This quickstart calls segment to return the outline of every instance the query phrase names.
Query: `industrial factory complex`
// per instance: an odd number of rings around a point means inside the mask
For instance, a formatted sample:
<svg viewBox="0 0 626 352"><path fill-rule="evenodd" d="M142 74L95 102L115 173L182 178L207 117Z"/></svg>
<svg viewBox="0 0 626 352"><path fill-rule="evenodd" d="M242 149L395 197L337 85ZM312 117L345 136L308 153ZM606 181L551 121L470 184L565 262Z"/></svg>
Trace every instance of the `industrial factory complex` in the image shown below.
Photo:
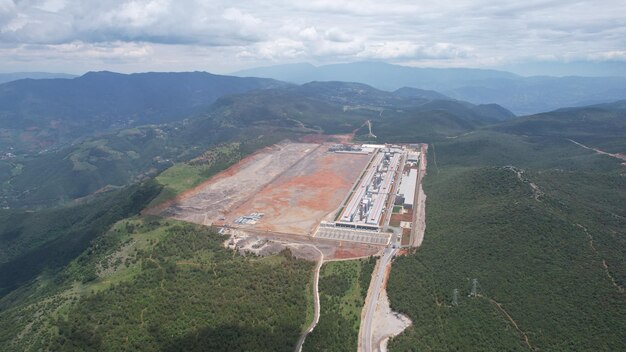
<svg viewBox="0 0 626 352"><path fill-rule="evenodd" d="M344 202L334 221L322 221L316 232L315 236L324 238L348 241L366 242L376 244L388 244L394 231L388 231L390 217L393 207L397 205L399 211L412 209L418 177L418 165L420 152L414 147L395 145L377 145L365 144L360 146L333 146L329 150L339 153L351 152L356 153L365 153L371 155L370 160Z"/></svg>
<svg viewBox="0 0 626 352"><path fill-rule="evenodd" d="M385 246L391 243L408 243L416 199L419 193L420 167L423 160L421 145L301 143L285 142L264 149L246 158L224 172L217 175L160 210L160 214L187 221L229 229L237 229L267 234L304 236L317 239Z"/></svg>

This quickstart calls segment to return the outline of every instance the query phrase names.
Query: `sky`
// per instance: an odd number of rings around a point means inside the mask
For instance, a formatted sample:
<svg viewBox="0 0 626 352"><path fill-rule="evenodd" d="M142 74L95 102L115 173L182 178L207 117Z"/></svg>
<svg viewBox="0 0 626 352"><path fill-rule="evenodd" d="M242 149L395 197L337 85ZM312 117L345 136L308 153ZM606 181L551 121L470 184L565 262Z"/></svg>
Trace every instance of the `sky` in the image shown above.
<svg viewBox="0 0 626 352"><path fill-rule="evenodd" d="M108 70L120 72L169 71L203 71L227 73L246 68L289 63L309 62L317 65L359 61L380 61L418 67L535 68L540 71L543 64L573 67L626 67L626 0L585 1L537 0L496 1L492 0L414 0L410 1L272 0L259 1L193 0L0 0L0 72L40 71L78 74L94 70Z"/></svg>

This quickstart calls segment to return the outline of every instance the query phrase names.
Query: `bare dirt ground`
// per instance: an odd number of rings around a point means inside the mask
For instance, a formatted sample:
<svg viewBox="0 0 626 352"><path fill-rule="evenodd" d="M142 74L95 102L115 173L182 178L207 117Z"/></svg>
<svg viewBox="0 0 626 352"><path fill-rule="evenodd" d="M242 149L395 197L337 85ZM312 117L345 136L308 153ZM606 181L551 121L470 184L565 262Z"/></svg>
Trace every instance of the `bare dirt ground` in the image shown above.
<svg viewBox="0 0 626 352"><path fill-rule="evenodd" d="M303 136L298 139L299 142L308 143L350 143L355 135L353 134L334 135L318 134L309 134Z"/></svg>
<svg viewBox="0 0 626 352"><path fill-rule="evenodd" d="M586 149L595 151L596 153L606 155L618 159L622 161L622 165L626 166L626 154L620 153L611 153L592 147L587 146L580 143L574 140L570 139L567 139L571 142L581 147Z"/></svg>
<svg viewBox="0 0 626 352"><path fill-rule="evenodd" d="M372 286L368 292L368 299L374 299L376 300L372 326L372 351L386 351L389 338L396 336L412 324L412 321L405 315L392 311L386 290L386 286L391 270L391 263L389 263L385 269L384 274L385 275L379 295L376 297L370 297ZM381 263L379 260L374 271L375 273ZM359 343L359 350L365 350L364 346ZM360 336L364 332L360 331Z"/></svg>
<svg viewBox="0 0 626 352"><path fill-rule="evenodd" d="M234 210L226 218L226 223L232 223L239 217L257 212L266 214L256 224L242 225L236 226L257 228L266 231L272 231L304 235L312 235L316 227L324 217L338 208L369 159L369 155L349 154L341 154L328 152L326 146L322 145L301 159Z"/></svg>
<svg viewBox="0 0 626 352"><path fill-rule="evenodd" d="M373 338L377 343L378 350L382 352L387 351L387 344L390 338L399 334L412 324L411 320L404 315L391 310L389 301L386 290L385 288L380 293L378 306L374 316L374 323Z"/></svg>
<svg viewBox="0 0 626 352"><path fill-rule="evenodd" d="M265 186L278 176L287 170L294 164L321 145L316 144L294 143L282 143L262 150L244 159L237 164L171 201L148 212L200 224L209 225L226 216L229 212L261 190Z"/></svg>
<svg viewBox="0 0 626 352"><path fill-rule="evenodd" d="M334 250L332 254L327 257L328 260L340 260L360 258L374 255L378 253L382 247L365 244L345 242L340 242Z"/></svg>
<svg viewBox="0 0 626 352"><path fill-rule="evenodd" d="M323 253L325 261L354 259L378 255L384 246L373 245L364 243L346 242L340 242L332 240L319 239L314 237L271 232L260 231L252 229L248 230L238 229L227 229L227 233L224 237L224 246L234 250L242 254L251 254L263 256L269 255L281 252L282 250L289 249L295 257L307 260L316 261L318 257L318 250Z"/></svg>
<svg viewBox="0 0 626 352"><path fill-rule="evenodd" d="M413 214L412 211L410 211L403 214L395 213L391 215L390 221L390 225L392 226L396 226L396 227L400 226L401 222L411 222Z"/></svg>
<svg viewBox="0 0 626 352"><path fill-rule="evenodd" d="M321 220L330 213L336 210L367 163L369 156L356 154L340 154L327 151L327 144L300 143L281 143L254 154L172 201L152 209L146 212L205 225L230 225L240 227L302 235L311 235ZM235 224L235 219L256 212L265 214L256 224Z"/></svg>
<svg viewBox="0 0 626 352"><path fill-rule="evenodd" d="M404 246L408 246L410 243L410 239L411 229L409 228L403 228L402 230L402 234L401 245Z"/></svg>
<svg viewBox="0 0 626 352"><path fill-rule="evenodd" d="M412 246L415 247L420 247L423 241L426 226L425 219L425 209L426 195L423 191L421 183L419 186L419 198L417 206L417 220L415 223L415 235Z"/></svg>

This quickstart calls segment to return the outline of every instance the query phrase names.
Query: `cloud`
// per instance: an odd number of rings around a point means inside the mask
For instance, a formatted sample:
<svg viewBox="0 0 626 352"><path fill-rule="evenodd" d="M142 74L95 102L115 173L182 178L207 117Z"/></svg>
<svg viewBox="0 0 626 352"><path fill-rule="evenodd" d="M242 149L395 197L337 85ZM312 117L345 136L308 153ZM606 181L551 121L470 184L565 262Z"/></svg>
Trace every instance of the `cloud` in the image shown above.
<svg viewBox="0 0 626 352"><path fill-rule="evenodd" d="M15 5L13 1L11 0L0 0L0 28L8 24L9 21L13 19L17 16L17 10Z"/></svg>
<svg viewBox="0 0 626 352"><path fill-rule="evenodd" d="M187 43L216 46L237 44L258 41L263 33L258 29L262 22L250 14L233 7L224 9L220 6L207 4L196 0L136 0L130 1L110 0L101 2L91 1L67 1L56 0L32 4L23 2L15 5L13 11L7 4L6 14L17 13L9 21L5 20L0 27L0 40L7 42L46 44L70 43L75 41L94 42L128 42L139 41L170 44Z"/></svg>
<svg viewBox="0 0 626 352"><path fill-rule="evenodd" d="M385 42L368 46L363 52L359 53L359 57L388 60L408 59L413 60L422 58L429 59L439 59L462 58L468 57L471 49L458 46L448 43L436 43L428 45L412 43L412 42L401 41L399 42Z"/></svg>
<svg viewBox="0 0 626 352"><path fill-rule="evenodd" d="M349 42L353 41L354 37L346 33L340 29L335 27L334 27L327 29L325 32L325 38L330 41L335 42L343 42L341 43Z"/></svg>
<svg viewBox="0 0 626 352"><path fill-rule="evenodd" d="M623 20L626 3L620 0L606 0L601 3L589 0L570 1L558 0L458 0L451 2L436 0L309 0L305 1L269 0L261 4L252 0L227 1L177 0L0 0L0 47L12 48L10 52L2 52L5 63L0 63L0 69L8 70L9 62L24 60L41 65L31 69L42 69L53 57L79 60L81 54L94 65L110 65L114 60L118 68L131 67L147 53L151 57L152 67L170 67L199 62L208 70L229 65L234 69L258 64L306 61L318 63L364 60L381 60L416 65L451 66L484 66L535 59L541 57L557 60L625 60L622 49L626 47L626 26Z"/></svg>

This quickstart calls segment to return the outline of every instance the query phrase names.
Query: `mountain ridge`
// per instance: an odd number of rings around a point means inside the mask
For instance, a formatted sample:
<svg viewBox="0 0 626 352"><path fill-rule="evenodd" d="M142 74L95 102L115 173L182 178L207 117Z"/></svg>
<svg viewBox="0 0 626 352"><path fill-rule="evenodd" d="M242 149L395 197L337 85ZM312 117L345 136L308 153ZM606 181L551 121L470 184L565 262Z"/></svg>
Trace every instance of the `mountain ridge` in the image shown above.
<svg viewBox="0 0 626 352"><path fill-rule="evenodd" d="M357 82L368 84L379 89L391 91L406 87L433 90L455 99L464 100L476 104L497 103L519 115L525 115L548 111L567 106L582 106L613 101L626 98L626 77L595 77L573 76L556 77L548 76L521 76L505 71L482 69L454 68L421 68L374 62L356 62L351 63L316 66L308 64L279 65L236 71L234 75L245 76L270 77L299 84L314 80L333 80Z"/></svg>
<svg viewBox="0 0 626 352"><path fill-rule="evenodd" d="M0 151L10 148L20 151L38 152L92 133L144 124L155 124L179 120L205 108L223 95L289 85L272 79L243 78L212 74L204 72L122 74L99 70L71 79L17 80L0 85L0 121L4 129L3 137L0 141Z"/></svg>

